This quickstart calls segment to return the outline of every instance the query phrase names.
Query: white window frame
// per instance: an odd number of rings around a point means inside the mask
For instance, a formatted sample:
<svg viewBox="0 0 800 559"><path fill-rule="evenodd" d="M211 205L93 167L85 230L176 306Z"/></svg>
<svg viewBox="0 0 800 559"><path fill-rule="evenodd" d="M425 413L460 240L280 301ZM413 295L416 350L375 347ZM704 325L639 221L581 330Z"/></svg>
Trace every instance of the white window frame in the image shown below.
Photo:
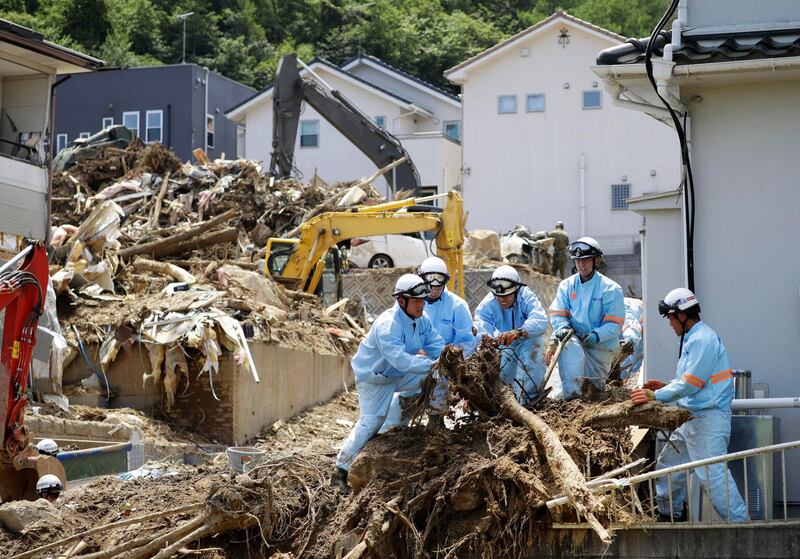
<svg viewBox="0 0 800 559"><path fill-rule="evenodd" d="M518 104L517 95L498 95L497 100L497 114L516 114L518 110ZM513 99L514 106L512 110L502 110L502 103L503 99Z"/></svg>
<svg viewBox="0 0 800 559"><path fill-rule="evenodd" d="M92 133L88 132L81 132L79 135L79 139L85 139L90 137Z"/></svg>
<svg viewBox="0 0 800 559"><path fill-rule="evenodd" d="M374 119L374 123L379 127L385 130L386 128L386 115L376 115ZM381 123L380 121L382 118L383 122Z"/></svg>
<svg viewBox="0 0 800 559"><path fill-rule="evenodd" d="M631 196L631 183L620 183L616 184L611 184L611 211L620 211L629 209L628 206L627 201ZM622 206L615 206L615 195L617 190L621 190L623 189L627 189L627 195L622 201Z"/></svg>
<svg viewBox="0 0 800 559"><path fill-rule="evenodd" d="M60 153L67 146L69 142L68 138L68 134L64 133L56 134L56 154Z"/></svg>
<svg viewBox="0 0 800 559"><path fill-rule="evenodd" d="M460 143L461 141L461 120L447 120L443 122L443 129L442 129L444 136L450 139ZM454 138L447 133L447 128L451 125L456 125L458 130L457 136L458 137Z"/></svg>
<svg viewBox="0 0 800 559"><path fill-rule="evenodd" d="M529 93L531 94L526 94L525 101L526 106L524 110L528 113L546 112L546 97L544 93ZM540 97L542 101L542 109L531 109L529 106L529 100L534 97Z"/></svg>
<svg viewBox="0 0 800 559"><path fill-rule="evenodd" d="M602 108L602 91L598 90L586 90L582 92L582 110L597 110ZM586 93L594 93L598 95L598 106L586 106Z"/></svg>
<svg viewBox="0 0 800 559"><path fill-rule="evenodd" d="M320 121L317 119L310 119L308 120L301 120L299 124L300 124L299 146L302 149L320 148ZM315 145L303 145L303 124L316 124L316 141Z"/></svg>
<svg viewBox="0 0 800 559"><path fill-rule="evenodd" d="M126 111L122 113L122 124L127 128L133 132L138 139L140 136L140 111ZM130 115L135 115L136 119L136 127L137 128L133 129L125 124L127 116L132 116Z"/></svg>
<svg viewBox="0 0 800 559"><path fill-rule="evenodd" d="M163 114L163 110L146 110L145 129L145 142L148 143L156 142L163 143L163 129L164 125ZM159 117L159 128L158 126L159 134L157 140L149 140L149 132L151 128L154 129L157 127L150 127L149 119L151 115L156 115L156 113Z"/></svg>
<svg viewBox="0 0 800 559"><path fill-rule="evenodd" d="M102 128L100 129L105 129L109 127L114 125L114 118L112 117L105 117L103 118L102 119Z"/></svg>
<svg viewBox="0 0 800 559"><path fill-rule="evenodd" d="M241 124L236 124L236 155L237 159L245 158L246 150L246 126Z"/></svg>
<svg viewBox="0 0 800 559"><path fill-rule="evenodd" d="M206 114L206 126L205 130L206 138L206 149L213 149L215 145L215 117L211 114ZM210 125L210 132L209 129L209 123Z"/></svg>

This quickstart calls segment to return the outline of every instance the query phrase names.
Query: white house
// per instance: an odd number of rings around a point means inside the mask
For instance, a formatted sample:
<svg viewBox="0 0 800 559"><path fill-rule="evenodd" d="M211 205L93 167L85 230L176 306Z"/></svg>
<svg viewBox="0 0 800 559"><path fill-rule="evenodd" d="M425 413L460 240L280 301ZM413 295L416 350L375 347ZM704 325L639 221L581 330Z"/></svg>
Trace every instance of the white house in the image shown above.
<svg viewBox="0 0 800 559"><path fill-rule="evenodd" d="M655 42L654 77L662 94L686 122L694 184L694 236L690 247L686 237L687 214L683 196L676 192L630 200L631 208L648 218L644 232L643 277L647 329L645 359L648 378L671 379L677 357L677 339L664 320L658 317L655 303L672 287L691 285L687 255L693 255L693 287L701 304L704 319L717 330L727 347L733 369L751 369L753 384L767 384L769 397L800 397L797 346L800 335L800 218L800 183L796 166L800 151L800 3L753 0L682 0L671 32ZM665 109L645 78L643 42L601 52L595 72L607 85L608 90L628 101L631 107L663 117ZM764 413L780 417L780 441L800 440L800 409L767 409ZM800 489L795 475L788 485L790 502L800 501ZM797 472L800 464L790 452L786 471Z"/></svg>
<svg viewBox="0 0 800 559"><path fill-rule="evenodd" d="M307 66L328 86L339 91L360 110L398 138L416 166L426 193L444 192L459 184L461 153L459 140L461 111L458 97L429 83L408 74L374 57L360 54L340 67L318 57ZM358 179L376 172L374 164L310 106L304 105L295 148L295 165L305 179L310 180L315 172L327 182ZM228 117L245 125L245 157L269 162L271 151L273 111L271 86L226 112ZM381 178L375 186L386 192L386 182ZM307 76L309 71L303 70L300 75Z"/></svg>
<svg viewBox="0 0 800 559"><path fill-rule="evenodd" d="M615 105L591 70L598 51L623 42L625 38L560 11L548 18L446 71L444 76L461 87L463 111L463 189L470 227L510 230L515 224L525 224L533 230L551 229L557 220L562 220L573 238L584 235L596 237L610 255L632 253L643 218L627 210L626 199L632 196L674 189L679 181L679 153L670 130L642 114L626 111Z"/></svg>

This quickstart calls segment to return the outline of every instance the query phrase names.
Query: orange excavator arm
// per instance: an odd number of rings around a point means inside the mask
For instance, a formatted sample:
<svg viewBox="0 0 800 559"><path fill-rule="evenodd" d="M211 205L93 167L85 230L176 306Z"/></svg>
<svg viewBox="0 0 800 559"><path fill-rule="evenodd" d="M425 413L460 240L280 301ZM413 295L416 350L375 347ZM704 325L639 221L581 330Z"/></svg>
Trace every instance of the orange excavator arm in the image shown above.
<svg viewBox="0 0 800 559"><path fill-rule="evenodd" d="M0 464L3 470L0 474L0 501L22 498L35 498L35 483L39 476L45 473L53 473L65 482L63 466L54 458L39 456L32 442L31 435L23 424L25 406L27 399L26 392L39 318L43 312L49 275L47 254L43 242L32 243L0 268L0 310L5 310L2 344L0 348L0 412L3 446L0 452Z"/></svg>

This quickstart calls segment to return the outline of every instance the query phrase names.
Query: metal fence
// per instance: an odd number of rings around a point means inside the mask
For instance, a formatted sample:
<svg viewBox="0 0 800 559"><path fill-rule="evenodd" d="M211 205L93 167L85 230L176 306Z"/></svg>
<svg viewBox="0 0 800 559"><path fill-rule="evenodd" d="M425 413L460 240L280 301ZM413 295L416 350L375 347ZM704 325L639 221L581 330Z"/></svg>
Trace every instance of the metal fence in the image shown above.
<svg viewBox="0 0 800 559"><path fill-rule="evenodd" d="M671 493L673 476L683 475L687 477L686 495L687 517L685 522L672 521L657 524L662 526L687 527L696 528L700 527L741 526L730 519L730 494L726 488L726 510L725 519L710 513L713 509L706 495L703 504L702 517L696 507L693 485L701 482L693 480L695 469L704 469L707 480L711 465L724 464L728 469L730 463L741 461L744 473L743 484L739 489L748 512L752 510L750 499L752 493L749 484L748 468L759 467L767 471L778 470L782 497L782 518L775 521L771 510L774 505L771 498L759 507L769 512L757 520L748 516L745 525L783 523L798 520L789 516L787 494L786 451L800 449L800 441L793 441L733 453L623 478L614 477L641 465L646 459L641 459L631 464L588 481L587 486L596 494L619 491L630 507L634 518L638 519L637 526L644 524L656 524L658 509L655 503L654 480L666 477L670 494L669 503L671 511L673 502ZM568 503L567 497L563 496L548 501L547 505L551 510ZM773 495L772 487L766 487L767 483L772 483L772 476L762 476L764 486L758 495ZM560 523L558 527L589 528L582 518L574 523Z"/></svg>
<svg viewBox="0 0 800 559"><path fill-rule="evenodd" d="M375 317L393 304L392 294L395 282L403 273L407 273L412 270L393 269L389 270L375 270L353 269L348 273L342 275L343 289L343 296L363 303L369 316ZM547 309L554 298L560 279L550 276L519 268L521 278L536 294L543 307ZM489 291L486 283L491 277L493 269L467 269L465 273L465 299L473 311Z"/></svg>

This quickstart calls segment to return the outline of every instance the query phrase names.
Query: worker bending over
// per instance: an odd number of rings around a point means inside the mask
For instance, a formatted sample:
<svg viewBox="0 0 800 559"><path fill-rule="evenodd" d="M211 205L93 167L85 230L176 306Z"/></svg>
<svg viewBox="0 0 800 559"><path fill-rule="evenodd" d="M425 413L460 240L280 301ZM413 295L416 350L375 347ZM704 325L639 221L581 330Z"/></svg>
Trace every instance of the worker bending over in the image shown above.
<svg viewBox="0 0 800 559"><path fill-rule="evenodd" d="M632 400L638 405L653 399L665 403L674 403L692 412L693 418L673 432L657 459L657 470L726 454L731 431L731 404L734 394L732 372L725 347L717 334L700 319L700 305L694 294L687 288L671 290L659 304L659 313L668 318L671 327L681 339L678 363L675 378L668 384L655 380L646 381L643 388L632 391ZM694 470L720 517L731 522L742 522L747 519L745 505L726 464L720 463ZM684 502L686 498L686 472L670 476L657 477L655 484L660 521L683 520Z"/></svg>
<svg viewBox="0 0 800 559"><path fill-rule="evenodd" d="M625 321L620 336L620 351L627 356L620 365L620 379L625 380L639 371L643 362L644 336L644 311L642 299L624 297Z"/></svg>
<svg viewBox="0 0 800 559"><path fill-rule="evenodd" d="M619 338L625 315L622 290L618 284L600 273L597 268L603 253L596 239L585 236L569 245L569 254L579 272L560 282L554 302L550 306L550 322L553 329L552 340L547 351L545 362L549 365L557 343L566 338L571 329L575 334L567 341L558 359L558 365L563 391L563 398L569 400L580 396L582 378L588 378L597 390L603 390L613 360L619 348Z"/></svg>
<svg viewBox="0 0 800 559"><path fill-rule="evenodd" d="M424 314L428 317L433 327L442 338L445 345L453 344L462 348L465 357L474 352L475 338L472 332L472 317L467 301L446 289L446 285L450 278L445 261L434 256L423 261L418 270L418 275L430 286L430 292L425 300ZM435 411L429 418L429 423L440 421L436 415L446 415L446 400L449 384L446 378L439 377L431 399L431 405ZM395 393L388 416L380 430L383 433L403 423L401 418L402 414L401 397L409 397L419 392Z"/></svg>
<svg viewBox="0 0 800 559"><path fill-rule="evenodd" d="M36 488L37 496L42 499L44 499L53 504L59 497L63 490L63 486L60 479L56 476L52 474L45 474L37 480Z"/></svg>
<svg viewBox="0 0 800 559"><path fill-rule="evenodd" d="M501 378L511 386L518 400L524 404L538 396L538 386L542 381L545 371L543 355L545 342L544 337L548 325L546 314L535 293L520 280L517 270L507 264L497 267L487 284L491 292L485 296L475 311L475 324L479 338L485 336L495 337L501 347Z"/></svg>
<svg viewBox="0 0 800 559"><path fill-rule="evenodd" d="M444 342L423 312L426 298L430 290L428 284L417 275L405 274L397 280L393 295L397 302L377 318L365 337L360 343L356 354L351 361L359 397L359 419L351 431L336 459L336 468L332 480L333 484L342 485L346 483L347 473L356 455L379 430L385 421L395 392L417 391L444 347Z"/></svg>

